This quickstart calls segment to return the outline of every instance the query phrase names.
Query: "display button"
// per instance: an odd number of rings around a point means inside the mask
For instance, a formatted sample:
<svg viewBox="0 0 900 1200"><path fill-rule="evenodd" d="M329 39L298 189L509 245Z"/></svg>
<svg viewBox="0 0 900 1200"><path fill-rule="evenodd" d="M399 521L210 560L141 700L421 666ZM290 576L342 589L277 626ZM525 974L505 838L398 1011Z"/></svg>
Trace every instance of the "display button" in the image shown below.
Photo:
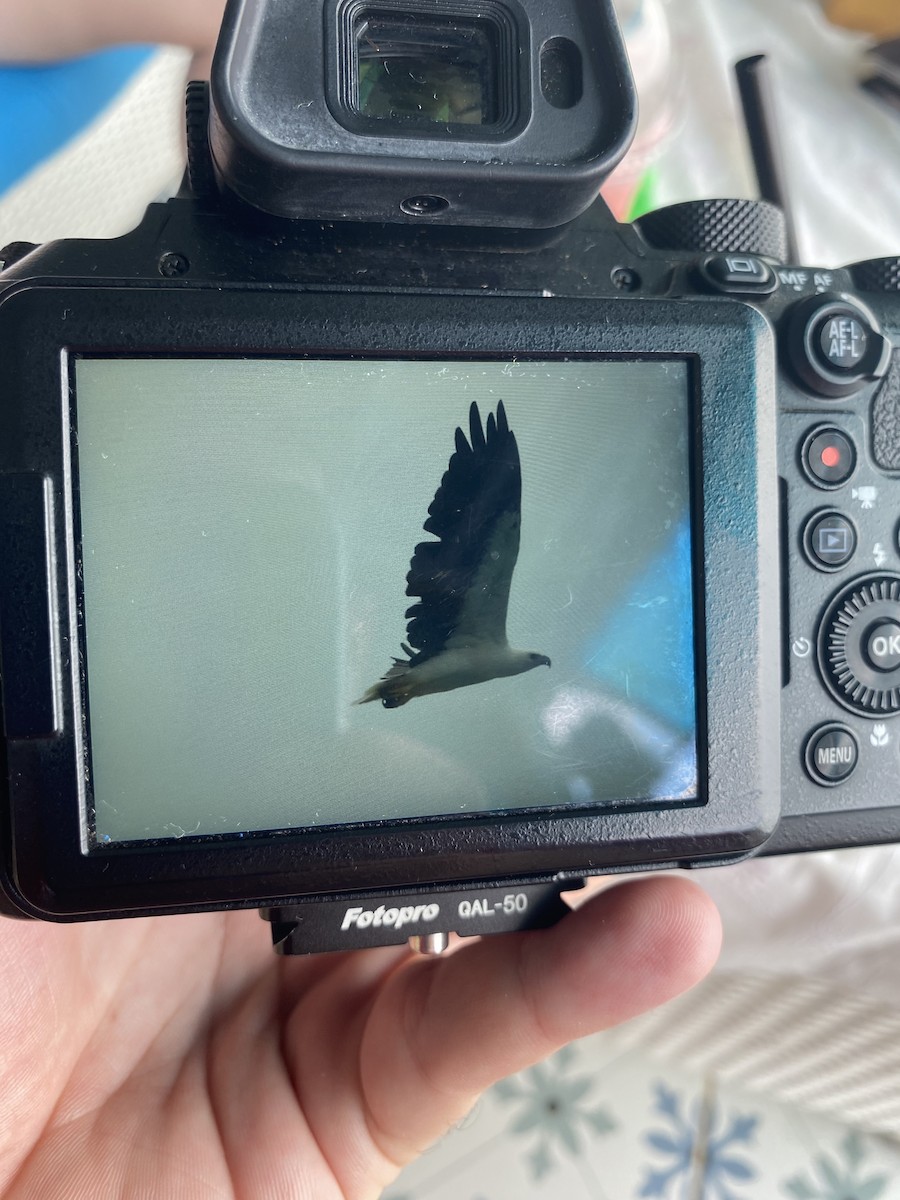
<svg viewBox="0 0 900 1200"><path fill-rule="evenodd" d="M816 342L821 359L824 363L840 371L857 372L867 352L871 330L849 310L843 313L838 312L828 316L820 325Z"/></svg>
<svg viewBox="0 0 900 1200"><path fill-rule="evenodd" d="M843 725L829 725L819 729L808 739L805 756L807 769L813 781L824 786L834 786L847 780L856 768L859 757L858 743L853 733Z"/></svg>
<svg viewBox="0 0 900 1200"><path fill-rule="evenodd" d="M804 546L808 558L812 565L821 570L831 571L840 569L852 559L857 545L856 531L851 521L838 512L815 514L808 522L804 536Z"/></svg>
<svg viewBox="0 0 900 1200"><path fill-rule="evenodd" d="M877 623L867 630L863 641L864 653L870 665L876 670L889 673L900 667L900 623L890 620Z"/></svg>
<svg viewBox="0 0 900 1200"><path fill-rule="evenodd" d="M811 481L818 486L830 488L837 487L846 482L854 472L856 464L856 452L852 441L847 435L834 428L827 427L814 430L806 437L801 456L803 465Z"/></svg>
<svg viewBox="0 0 900 1200"><path fill-rule="evenodd" d="M704 265L704 272L708 280L720 291L731 293L768 293L774 290L777 285L777 279L773 270L757 256L746 254L722 254L709 258Z"/></svg>

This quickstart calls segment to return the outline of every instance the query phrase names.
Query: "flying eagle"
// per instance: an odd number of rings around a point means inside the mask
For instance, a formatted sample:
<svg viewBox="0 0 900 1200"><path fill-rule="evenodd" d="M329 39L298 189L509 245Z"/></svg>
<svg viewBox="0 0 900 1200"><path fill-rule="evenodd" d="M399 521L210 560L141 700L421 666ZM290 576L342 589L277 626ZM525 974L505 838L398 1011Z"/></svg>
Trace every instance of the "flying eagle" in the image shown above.
<svg viewBox="0 0 900 1200"><path fill-rule="evenodd" d="M420 599L406 610L408 640L400 645L407 658L395 658L388 672L355 703L362 704L380 699L385 708L399 708L413 698L522 673L540 665L552 665L544 654L512 649L507 642L506 623L510 587L519 549L521 513L521 470L518 449L501 400L496 415L488 414L485 432L476 402L469 411L469 441L460 427L455 432L455 450L430 507L423 529L440 539L416 544L407 578L406 595Z"/></svg>

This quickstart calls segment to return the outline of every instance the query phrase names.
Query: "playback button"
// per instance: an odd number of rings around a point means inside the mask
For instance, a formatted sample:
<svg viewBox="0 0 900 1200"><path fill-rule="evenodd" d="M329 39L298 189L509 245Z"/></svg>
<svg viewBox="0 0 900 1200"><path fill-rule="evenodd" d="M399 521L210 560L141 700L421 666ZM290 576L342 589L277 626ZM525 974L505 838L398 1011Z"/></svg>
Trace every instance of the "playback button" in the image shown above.
<svg viewBox="0 0 900 1200"><path fill-rule="evenodd" d="M822 786L836 786L846 781L857 767L859 758L859 747L855 736L847 727L837 724L829 724L818 729L808 739L805 752L805 763L810 779Z"/></svg>
<svg viewBox="0 0 900 1200"><path fill-rule="evenodd" d="M807 522L803 536L803 547L809 563L820 571L829 572L840 570L852 559L857 547L857 535L853 523L841 513L831 511L815 513Z"/></svg>

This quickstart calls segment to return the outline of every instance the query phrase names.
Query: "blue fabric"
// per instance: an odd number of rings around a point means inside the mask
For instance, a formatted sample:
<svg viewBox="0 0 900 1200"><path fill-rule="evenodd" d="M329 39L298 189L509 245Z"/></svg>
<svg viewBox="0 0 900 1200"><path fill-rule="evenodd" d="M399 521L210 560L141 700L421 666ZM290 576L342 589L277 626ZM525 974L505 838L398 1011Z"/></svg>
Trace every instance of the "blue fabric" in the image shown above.
<svg viewBox="0 0 900 1200"><path fill-rule="evenodd" d="M153 47L130 46L114 48L63 63L27 66L0 66L0 194L36 165L54 153L98 115L153 53Z"/></svg>

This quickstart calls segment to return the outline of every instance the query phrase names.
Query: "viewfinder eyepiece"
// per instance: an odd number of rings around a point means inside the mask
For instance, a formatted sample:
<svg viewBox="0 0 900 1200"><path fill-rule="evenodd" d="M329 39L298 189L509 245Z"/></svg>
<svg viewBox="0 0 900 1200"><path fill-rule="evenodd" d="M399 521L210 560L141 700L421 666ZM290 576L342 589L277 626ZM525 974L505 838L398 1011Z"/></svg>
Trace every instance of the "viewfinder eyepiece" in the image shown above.
<svg viewBox="0 0 900 1200"><path fill-rule="evenodd" d="M504 32L497 21L488 17L397 11L367 5L357 8L351 17L351 59L354 69L350 84L350 107L363 120L395 125L399 134L413 126L427 128L430 135L452 132L453 125L492 127L509 125L510 65Z"/></svg>
<svg viewBox="0 0 900 1200"><path fill-rule="evenodd" d="M601 183L629 145L636 119L635 95L611 0L393 0L229 0L211 76L209 143L214 170L222 190L263 211L282 217L328 221L392 222L524 230L553 228L572 220L596 200Z"/></svg>

